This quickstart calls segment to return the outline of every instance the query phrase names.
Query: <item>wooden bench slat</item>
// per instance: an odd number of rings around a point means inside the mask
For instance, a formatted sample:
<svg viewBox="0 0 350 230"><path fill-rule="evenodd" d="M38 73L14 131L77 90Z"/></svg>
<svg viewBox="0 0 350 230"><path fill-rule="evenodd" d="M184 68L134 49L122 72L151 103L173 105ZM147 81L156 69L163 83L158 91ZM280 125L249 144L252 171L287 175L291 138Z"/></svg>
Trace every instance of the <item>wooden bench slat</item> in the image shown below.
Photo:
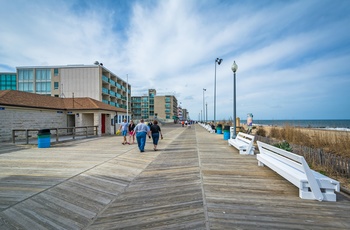
<svg viewBox="0 0 350 230"><path fill-rule="evenodd" d="M340 192L340 186L339 182L326 176L316 172L310 169L308 165L303 156L298 155L273 146L257 141L258 146L259 150L259 154L257 154L258 165L262 166L266 165L273 170L299 188L299 197L303 199L315 199L321 201L323 200L328 201L336 201L336 196L335 191Z"/></svg>
<svg viewBox="0 0 350 230"><path fill-rule="evenodd" d="M240 154L254 155L254 147L253 145L255 137L251 135L239 132L236 137L235 139L229 139L228 142L229 145L233 146L238 149Z"/></svg>

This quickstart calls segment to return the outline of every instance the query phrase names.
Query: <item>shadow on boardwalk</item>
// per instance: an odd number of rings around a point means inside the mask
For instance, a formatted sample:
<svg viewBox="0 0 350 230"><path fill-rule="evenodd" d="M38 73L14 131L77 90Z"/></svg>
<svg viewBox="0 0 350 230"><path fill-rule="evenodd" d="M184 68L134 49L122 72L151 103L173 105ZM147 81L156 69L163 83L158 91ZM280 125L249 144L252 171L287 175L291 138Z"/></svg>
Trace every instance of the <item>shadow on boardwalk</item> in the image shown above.
<svg viewBox="0 0 350 230"><path fill-rule="evenodd" d="M237 150L228 146L222 135L210 134L197 124L190 129L174 125L166 125L162 127L165 138L159 142L160 151L153 151L151 140L147 140L146 153L140 153L136 145L121 145L121 137L104 137L57 144L48 149L28 148L20 148L0 155L0 229L336 229L349 229L350 199L341 194L337 194L338 202L324 202L301 200L298 196L298 189L266 167L258 167L255 156L247 156L239 155Z"/></svg>

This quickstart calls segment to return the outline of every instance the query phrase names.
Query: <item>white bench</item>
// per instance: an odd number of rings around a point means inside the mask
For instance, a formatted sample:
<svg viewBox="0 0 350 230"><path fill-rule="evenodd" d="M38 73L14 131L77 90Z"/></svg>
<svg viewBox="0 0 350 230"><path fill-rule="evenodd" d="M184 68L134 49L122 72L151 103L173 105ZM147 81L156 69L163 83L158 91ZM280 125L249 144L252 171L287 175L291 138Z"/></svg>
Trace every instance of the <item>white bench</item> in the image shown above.
<svg viewBox="0 0 350 230"><path fill-rule="evenodd" d="M206 126L206 129L211 133L215 133L215 130L213 129L212 128L208 123Z"/></svg>
<svg viewBox="0 0 350 230"><path fill-rule="evenodd" d="M215 133L215 129L214 131L209 124L205 124L207 125L201 123L201 126L207 130L207 131L211 133Z"/></svg>
<svg viewBox="0 0 350 230"><path fill-rule="evenodd" d="M257 154L258 166L267 166L299 188L299 197L303 199L309 199L321 201L336 201L336 196L335 191L340 192L340 186L339 182L312 170L309 167L303 156L298 155L276 147L257 141L260 154Z"/></svg>
<svg viewBox="0 0 350 230"><path fill-rule="evenodd" d="M254 142L254 136L240 132L239 132L236 137L235 139L229 139L228 142L229 145L233 146L238 149L240 154L253 155L254 155L254 152L255 148L253 144Z"/></svg>

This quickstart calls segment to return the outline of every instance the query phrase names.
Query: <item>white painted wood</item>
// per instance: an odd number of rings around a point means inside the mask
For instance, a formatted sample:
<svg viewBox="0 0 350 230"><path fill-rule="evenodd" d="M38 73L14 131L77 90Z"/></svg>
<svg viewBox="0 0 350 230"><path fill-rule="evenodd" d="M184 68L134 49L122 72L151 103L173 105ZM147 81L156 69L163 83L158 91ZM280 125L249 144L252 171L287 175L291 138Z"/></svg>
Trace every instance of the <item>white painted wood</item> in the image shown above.
<svg viewBox="0 0 350 230"><path fill-rule="evenodd" d="M229 139L228 142L229 145L233 146L238 149L240 154L250 155L254 155L254 149L255 149L253 145L255 137L251 135L240 132L239 132L236 137L235 139Z"/></svg>
<svg viewBox="0 0 350 230"><path fill-rule="evenodd" d="M259 154L257 154L258 166L267 166L299 188L299 197L303 199L312 199L320 201L336 201L336 196L335 191L340 192L340 186L339 182L312 170L309 167L303 156L298 155L284 150L259 141L257 141L259 150Z"/></svg>

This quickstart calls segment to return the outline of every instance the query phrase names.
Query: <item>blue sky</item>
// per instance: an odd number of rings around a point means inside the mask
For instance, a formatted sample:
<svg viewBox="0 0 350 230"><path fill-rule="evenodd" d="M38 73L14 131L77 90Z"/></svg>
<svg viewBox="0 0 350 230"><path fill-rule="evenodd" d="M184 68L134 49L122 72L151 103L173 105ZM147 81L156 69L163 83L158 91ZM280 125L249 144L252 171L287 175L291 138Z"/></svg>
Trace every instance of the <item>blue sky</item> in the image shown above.
<svg viewBox="0 0 350 230"><path fill-rule="evenodd" d="M223 62L217 66L216 77L216 119L230 119L233 115L233 74L231 68L234 59L238 66L236 77L236 100L237 116L244 120L248 113L253 113L255 119L350 119L350 1L344 0L261 1L197 0L172 0L108 1L100 0L80 1L0 0L0 71L14 71L16 66L61 65L74 64L93 64L96 60L103 63L105 67L125 80L127 75L134 96L146 94L148 88L155 88L159 95L174 94L183 107L188 109L191 119L198 119L203 109L203 89L208 112L208 119L212 120L214 116L214 82L215 58L222 58Z"/></svg>

